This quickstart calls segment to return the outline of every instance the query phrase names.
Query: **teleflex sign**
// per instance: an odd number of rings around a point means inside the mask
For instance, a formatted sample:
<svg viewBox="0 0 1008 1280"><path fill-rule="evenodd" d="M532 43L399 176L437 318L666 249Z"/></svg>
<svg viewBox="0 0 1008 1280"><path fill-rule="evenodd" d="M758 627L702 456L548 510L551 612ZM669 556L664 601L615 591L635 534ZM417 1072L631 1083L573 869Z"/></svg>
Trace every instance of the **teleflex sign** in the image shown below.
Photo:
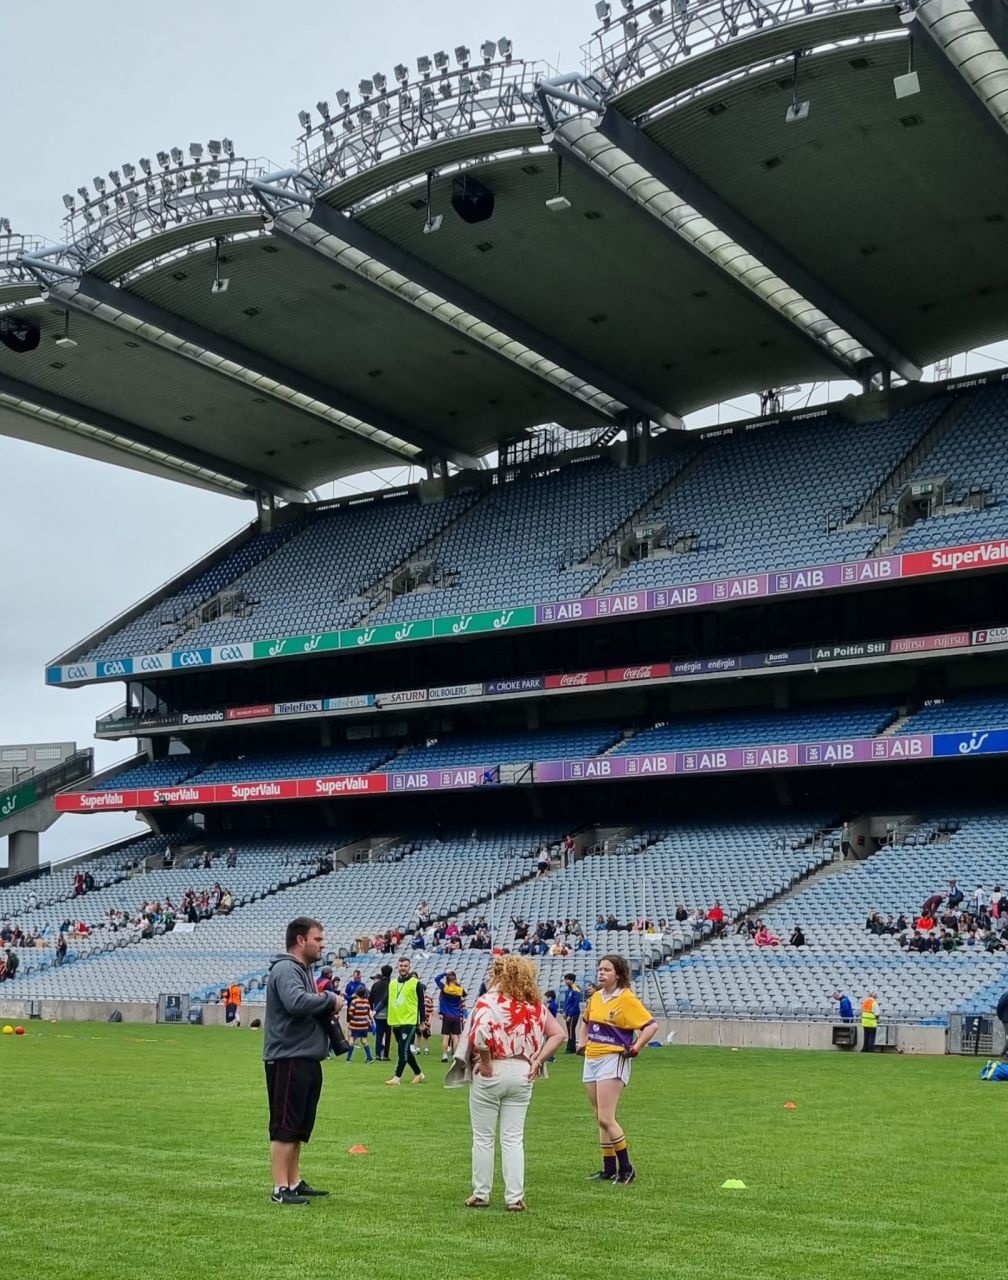
<svg viewBox="0 0 1008 1280"><path fill-rule="evenodd" d="M993 541L836 564L814 566L640 591L514 607L416 621L145 655L73 663L46 668L46 683L57 686L151 676L240 662L245 663L400 644L416 641L458 638L505 631L638 616L789 595L797 595L887 583L919 577L980 570L1008 564L1008 540Z"/></svg>
<svg viewBox="0 0 1008 1280"><path fill-rule="evenodd" d="M1002 729L966 730L939 734L908 734L860 738L840 738L812 742L759 744L532 762L528 784L577 783L753 771L767 771L863 764L900 764L945 757L962 759L976 755L1008 753L1008 727ZM497 763L451 768L359 774L289 780L254 781L202 786L197 783L150 789L65 793L55 796L56 811L82 813L164 807L199 808L203 806L381 794L468 789L499 785L500 769Z"/></svg>

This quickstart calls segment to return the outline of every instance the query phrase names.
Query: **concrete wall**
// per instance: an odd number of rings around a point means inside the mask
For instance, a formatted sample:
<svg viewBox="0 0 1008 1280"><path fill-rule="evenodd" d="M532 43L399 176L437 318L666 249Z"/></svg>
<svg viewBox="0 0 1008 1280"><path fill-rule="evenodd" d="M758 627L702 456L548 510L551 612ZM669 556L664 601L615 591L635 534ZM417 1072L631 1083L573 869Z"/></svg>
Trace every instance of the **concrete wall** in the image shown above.
<svg viewBox="0 0 1008 1280"><path fill-rule="evenodd" d="M675 1031L674 1044L771 1049L806 1049L847 1052L832 1045L832 1024L825 1022L777 1022L771 1021L678 1019L660 1020L658 1038L664 1043L670 1031ZM104 1021L113 1010L120 1010L124 1022L151 1024L156 1021L156 1004L107 1001L36 1001L0 999L0 1022L27 1023L32 1004L40 1006L43 1019L61 1021ZM887 1035L898 1051L914 1054L941 1055L946 1054L946 1032L944 1028L902 1025L880 1029L880 1041ZM203 1025L225 1025L225 1010L222 1004L203 1005ZM253 1018L263 1018L264 1010L261 1004L242 1008L243 1031Z"/></svg>

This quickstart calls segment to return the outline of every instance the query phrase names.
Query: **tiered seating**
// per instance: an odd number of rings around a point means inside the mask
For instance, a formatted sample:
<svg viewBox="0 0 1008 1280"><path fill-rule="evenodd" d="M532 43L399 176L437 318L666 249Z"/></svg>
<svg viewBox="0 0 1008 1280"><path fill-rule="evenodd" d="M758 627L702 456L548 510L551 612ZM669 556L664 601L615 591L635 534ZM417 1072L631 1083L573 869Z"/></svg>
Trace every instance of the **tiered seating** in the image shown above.
<svg viewBox="0 0 1008 1280"><path fill-rule="evenodd" d="M125 878L125 865L140 860L163 848L165 842L163 837L153 836L132 843L104 856L70 868L58 868L23 881L16 886L0 888L0 920L12 919L21 915L32 896L40 908L55 903L63 903L71 898L74 879L78 872L89 872L94 878L97 886L104 887Z"/></svg>
<svg viewBox="0 0 1008 1280"><path fill-rule="evenodd" d="M249 569L268 556L302 527L297 521L272 531L255 535L232 553L212 563L196 578L177 594L157 603L84 655L85 660L113 659L131 653L155 653L171 648L182 631L180 621L201 603L213 597Z"/></svg>
<svg viewBox="0 0 1008 1280"><path fill-rule="evenodd" d="M140 764L85 788L101 791L110 791L124 789L147 789L156 787L173 786L192 779L205 765L203 757L188 753L170 756L158 761L150 761Z"/></svg>
<svg viewBox="0 0 1008 1280"><path fill-rule="evenodd" d="M842 737L869 736L880 732L893 718L896 710L878 702L855 702L782 711L758 711L678 718L638 733L622 742L611 754L619 755L780 742L810 742Z"/></svg>
<svg viewBox="0 0 1008 1280"><path fill-rule="evenodd" d="M619 738L619 728L612 725L595 725L474 735L460 735L413 747L384 765L383 771L460 767L475 765L492 766L558 758L577 758L599 754Z"/></svg>
<svg viewBox="0 0 1008 1280"><path fill-rule="evenodd" d="M127 653L158 652L180 643L188 647L234 643L309 630L335 629L350 625L368 611L369 602L361 599L361 592L413 553L475 501L475 493L463 493L438 503L421 504L415 497L377 498L320 513L257 536L233 554L212 565L180 594L156 605L86 655L85 659L113 658ZM186 631L178 622L160 620L180 618L228 586L242 591L248 603L245 617L219 619Z"/></svg>
<svg viewBox="0 0 1008 1280"><path fill-rule="evenodd" d="M1005 856L1008 816L966 818L947 842L888 848L862 863L848 863L834 875L818 880L762 915L769 927L786 941L795 922L802 925L809 944L803 948L758 949L746 936L731 936L708 944L658 974L663 1001L669 1014L825 1017L835 1010L829 995L838 988L859 1001L870 990L877 991L884 1018L895 1020L943 1019L952 1010L989 1011L1008 984L1008 956L965 947L955 952L921 955L902 950L893 936L874 936L864 926L869 912L917 914L923 901L955 877L967 894L978 884L1008 883L1008 861Z"/></svg>
<svg viewBox="0 0 1008 1280"><path fill-rule="evenodd" d="M199 785L268 779L309 777L367 772L389 758L396 745L379 739L367 739L355 744L323 750L250 753L237 759L215 763L206 768L192 780Z"/></svg>
<svg viewBox="0 0 1008 1280"><path fill-rule="evenodd" d="M648 558L632 565L607 588L612 593L808 565L854 560L867 556L879 539L878 530L868 527L826 531L854 515L942 411L946 399L942 397L902 412L886 422L854 424L832 414L813 425L799 423L736 435L707 449L686 481L667 496L649 519L666 522L672 536L697 535L699 548L694 552Z"/></svg>
<svg viewBox="0 0 1008 1280"><path fill-rule="evenodd" d="M321 919L327 930L327 949L334 953L360 935L408 925L421 899L426 898L435 915L446 915L509 886L531 872L530 852L557 832L531 827L464 839L423 840L402 860L353 866L273 894L283 875L296 882L311 874L306 868L284 862L293 846L298 853L320 853L333 838L259 845L264 862L255 868L266 895L226 917L199 923L193 933L168 933L131 947L125 934L114 938L111 951L63 967L18 977L18 995L37 998L152 1000L164 991L185 991L210 996L235 977L254 987L248 998L263 999L261 987L271 956L282 950L284 929L289 920L304 913ZM195 871L155 873L136 882L140 893L166 873L195 881ZM387 957L367 955L360 962L369 977ZM222 880L236 871L200 872L199 876ZM239 856L239 869L252 852L244 841Z"/></svg>
<svg viewBox="0 0 1008 1280"><path fill-rule="evenodd" d="M973 392L967 398L962 416L921 463L908 482L946 478L945 503L952 506L964 504L972 496L985 503L983 509L940 514L916 523L898 544L899 552L906 552L938 546L961 544L1001 537L1008 533L1008 437L1008 388L998 386Z"/></svg>
<svg viewBox="0 0 1008 1280"><path fill-rule="evenodd" d="M954 731L962 729L983 729L1008 728L1008 697L990 693L954 695L943 702L925 706L909 719L904 731L912 733L937 733Z"/></svg>
<svg viewBox="0 0 1008 1280"><path fill-rule="evenodd" d="M500 486L457 527L443 534L430 553L445 573L458 576L454 584L434 591L418 591L398 597L378 619L388 622L499 607L504 604L541 602L585 594L599 578L598 566L576 567L656 491L684 467L691 453L687 450L642 468L619 469L605 460L578 464L539 479L519 480Z"/></svg>

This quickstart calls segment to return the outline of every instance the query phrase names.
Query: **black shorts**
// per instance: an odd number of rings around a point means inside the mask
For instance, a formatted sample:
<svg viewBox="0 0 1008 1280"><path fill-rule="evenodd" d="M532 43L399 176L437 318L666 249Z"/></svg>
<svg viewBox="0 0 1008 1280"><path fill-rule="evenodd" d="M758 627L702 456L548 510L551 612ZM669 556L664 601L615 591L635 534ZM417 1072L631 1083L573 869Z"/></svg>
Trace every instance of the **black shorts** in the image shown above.
<svg viewBox="0 0 1008 1280"><path fill-rule="evenodd" d="M231 1023L235 1021L239 1007L236 1003L228 1002L225 1007L225 1011L226 1023Z"/></svg>
<svg viewBox="0 0 1008 1280"><path fill-rule="evenodd" d="M322 1065L315 1059L292 1058L266 1061L265 1068L269 1107L269 1134L271 1141L287 1142L308 1142L314 1126L322 1085Z"/></svg>
<svg viewBox="0 0 1008 1280"><path fill-rule="evenodd" d="M441 1017L441 1034L445 1036L461 1035L461 1018L457 1017L446 1017Z"/></svg>

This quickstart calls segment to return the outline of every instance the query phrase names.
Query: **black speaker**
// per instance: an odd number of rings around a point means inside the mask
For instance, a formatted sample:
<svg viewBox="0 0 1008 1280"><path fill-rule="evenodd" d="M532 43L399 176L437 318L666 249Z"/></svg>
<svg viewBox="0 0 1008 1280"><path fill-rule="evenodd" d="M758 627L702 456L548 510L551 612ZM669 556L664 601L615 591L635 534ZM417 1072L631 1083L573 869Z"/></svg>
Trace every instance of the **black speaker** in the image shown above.
<svg viewBox="0 0 1008 1280"><path fill-rule="evenodd" d="M453 181L451 202L454 210L461 219L468 224L477 224L488 220L493 216L495 203L494 193L476 179L466 176L457 176Z"/></svg>
<svg viewBox="0 0 1008 1280"><path fill-rule="evenodd" d="M39 346L41 338L41 331L37 326L17 317L0 317L0 343L16 354L23 354L33 351Z"/></svg>

